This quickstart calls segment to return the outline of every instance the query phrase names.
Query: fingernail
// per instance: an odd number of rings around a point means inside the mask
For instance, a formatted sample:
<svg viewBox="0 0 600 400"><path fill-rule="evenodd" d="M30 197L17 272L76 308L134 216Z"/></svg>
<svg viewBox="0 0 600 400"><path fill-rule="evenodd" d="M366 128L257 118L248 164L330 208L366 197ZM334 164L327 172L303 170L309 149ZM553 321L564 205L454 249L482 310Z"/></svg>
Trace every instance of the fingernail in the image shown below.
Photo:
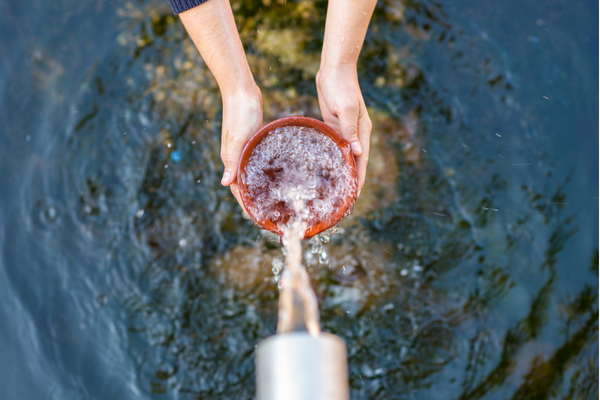
<svg viewBox="0 0 600 400"><path fill-rule="evenodd" d="M229 172L225 172L222 179L221 183L224 185L225 185L230 181L231 177L231 173Z"/></svg>
<svg viewBox="0 0 600 400"><path fill-rule="evenodd" d="M362 151L361 147L358 141L356 141L351 143L351 148L353 152L357 153Z"/></svg>

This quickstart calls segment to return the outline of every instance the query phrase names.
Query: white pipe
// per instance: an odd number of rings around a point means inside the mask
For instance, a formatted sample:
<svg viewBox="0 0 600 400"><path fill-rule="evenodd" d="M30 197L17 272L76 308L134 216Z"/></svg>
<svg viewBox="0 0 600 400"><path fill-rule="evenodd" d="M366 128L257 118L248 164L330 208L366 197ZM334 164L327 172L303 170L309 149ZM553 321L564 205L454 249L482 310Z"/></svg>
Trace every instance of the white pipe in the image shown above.
<svg viewBox="0 0 600 400"><path fill-rule="evenodd" d="M332 334L322 333L315 338L306 332L293 332L269 337L259 344L256 353L256 368L257 400L349 400L349 392L346 345L342 339Z"/></svg>

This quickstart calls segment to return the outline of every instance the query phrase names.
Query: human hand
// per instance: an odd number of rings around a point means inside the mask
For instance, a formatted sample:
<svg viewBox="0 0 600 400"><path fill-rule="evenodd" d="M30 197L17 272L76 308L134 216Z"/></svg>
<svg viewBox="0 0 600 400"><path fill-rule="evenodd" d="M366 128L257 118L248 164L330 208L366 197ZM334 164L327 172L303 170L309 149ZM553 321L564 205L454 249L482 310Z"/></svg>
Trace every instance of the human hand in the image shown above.
<svg viewBox="0 0 600 400"><path fill-rule="evenodd" d="M241 206L246 211L241 200L237 184L237 171L242 151L249 139L262 125L262 99L260 91L256 85L247 61L243 46L238 33L229 0L210 0L179 14L183 24L218 83L223 99L223 111L221 157L225 166L224 175L221 182L224 186L230 186L232 192Z"/></svg>
<svg viewBox="0 0 600 400"><path fill-rule="evenodd" d="M321 68L317 75L316 80L319 104L324 122L340 133L351 145L352 152L355 158L358 175L358 195L364 185L369 154L369 142L372 126L359 85L356 68L347 66L330 69Z"/></svg>
<svg viewBox="0 0 600 400"><path fill-rule="evenodd" d="M248 90L239 90L231 94L223 94L223 110L221 156L225 169L221 183L225 186L229 186L233 194L244 211L247 213L240 196L237 181L237 173L242 151L249 140L262 126L263 119L262 104L262 97L259 89L256 85L252 85Z"/></svg>

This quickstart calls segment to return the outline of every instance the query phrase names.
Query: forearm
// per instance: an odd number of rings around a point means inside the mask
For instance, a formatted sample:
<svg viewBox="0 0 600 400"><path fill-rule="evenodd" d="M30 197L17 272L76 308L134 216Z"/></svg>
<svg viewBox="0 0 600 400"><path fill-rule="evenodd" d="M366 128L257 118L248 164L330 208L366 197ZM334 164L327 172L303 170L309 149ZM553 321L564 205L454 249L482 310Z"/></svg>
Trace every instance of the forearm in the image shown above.
<svg viewBox="0 0 600 400"><path fill-rule="evenodd" d="M370 19L376 4L376 0L329 0L328 7L325 32L320 71L330 70L333 69L355 71L358 58L363 43Z"/></svg>
<svg viewBox="0 0 600 400"><path fill-rule="evenodd" d="M224 99L242 91L249 93L255 91L255 83L246 58L237 30L230 5L228 0L211 0L180 14L182 22L206 63L216 79Z"/></svg>

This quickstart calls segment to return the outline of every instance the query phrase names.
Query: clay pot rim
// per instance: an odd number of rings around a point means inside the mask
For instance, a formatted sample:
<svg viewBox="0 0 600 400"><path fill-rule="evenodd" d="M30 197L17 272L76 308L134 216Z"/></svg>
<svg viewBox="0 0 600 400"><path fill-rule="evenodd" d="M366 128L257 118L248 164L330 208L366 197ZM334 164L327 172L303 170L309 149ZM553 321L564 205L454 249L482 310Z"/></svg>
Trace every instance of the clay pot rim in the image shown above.
<svg viewBox="0 0 600 400"><path fill-rule="evenodd" d="M332 128L323 122L309 117L299 116L292 116L279 119L265 125L253 135L244 148L239 162L237 179L240 196L244 205L250 216L256 223L264 228L281 236L283 234L273 222L266 219L258 218L249 211L253 203L247 190L245 170L253 150L259 142L271 132L279 128L287 126L301 126L316 129L330 138L336 143L342 152L344 159L352 168L353 177L357 182L358 178L355 161L349 143L337 132ZM356 200L357 191L356 189L354 195L344 199L342 204L331 216L327 221L307 228L304 239L308 239L317 234L331 228L342 219Z"/></svg>

